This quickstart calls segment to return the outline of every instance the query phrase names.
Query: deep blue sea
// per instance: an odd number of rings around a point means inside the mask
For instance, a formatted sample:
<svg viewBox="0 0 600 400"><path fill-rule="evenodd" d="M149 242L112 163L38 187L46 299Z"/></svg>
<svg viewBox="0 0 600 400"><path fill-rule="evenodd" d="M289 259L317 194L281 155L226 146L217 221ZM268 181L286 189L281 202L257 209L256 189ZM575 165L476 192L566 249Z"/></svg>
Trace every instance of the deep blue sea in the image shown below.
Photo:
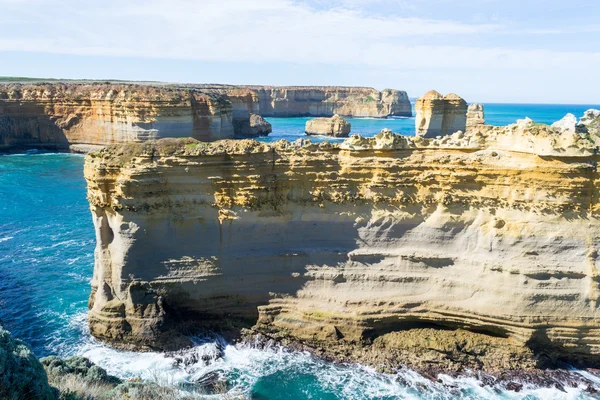
<svg viewBox="0 0 600 400"><path fill-rule="evenodd" d="M476 379L467 377L458 379L441 376L441 382L433 382L410 371L404 371L396 375L379 374L366 367L327 364L302 353L292 353L276 347L261 350L248 346L227 346L224 357L206 366L202 363L185 368L175 366L173 357L158 353L140 353L117 351L95 341L89 334L86 327L87 300L93 267L94 233L86 197L86 189L82 171L84 158L79 154L37 154L0 155L0 322L16 336L30 343L38 356L54 354L65 356L76 354L86 356L115 375L155 380L163 384L175 384L216 371L232 383L231 393L258 399L567 399L593 399L580 388L570 388L566 391L529 387L519 393L508 391L498 392L488 387L482 387ZM600 106L488 105L486 109L487 122L494 124L507 124L526 116L540 122L551 123L570 111L579 117L586 109ZM387 127L399 133L412 134L414 118L401 119L351 119L354 132L370 136ZM275 131L267 140L282 138L294 140L303 136L304 118L269 119ZM200 343L192 352L210 354L215 351L215 343ZM575 372L586 375L600 384L600 379L584 372Z"/></svg>

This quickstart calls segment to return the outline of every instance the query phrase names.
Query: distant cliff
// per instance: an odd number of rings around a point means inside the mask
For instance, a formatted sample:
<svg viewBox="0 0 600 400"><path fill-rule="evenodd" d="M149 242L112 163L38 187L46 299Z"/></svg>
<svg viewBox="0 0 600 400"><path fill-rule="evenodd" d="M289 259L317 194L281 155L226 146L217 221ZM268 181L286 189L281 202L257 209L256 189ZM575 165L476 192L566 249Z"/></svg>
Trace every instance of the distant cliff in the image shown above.
<svg viewBox="0 0 600 400"><path fill-rule="evenodd" d="M250 140L201 143L191 140L170 140L110 147L86 156L85 173L97 240L89 319L92 335L123 347L178 348L189 342L182 333L198 328L230 329L246 325L270 337L301 341L328 354L371 363L433 363L441 368L454 363L485 369L516 369L548 365L565 360L580 366L600 362L599 280L600 214L597 146L591 138L524 121L508 127L481 126L438 139L402 137L385 130L370 140L355 135L340 145L278 142L269 145Z"/></svg>
<svg viewBox="0 0 600 400"><path fill-rule="evenodd" d="M192 137L203 142L244 136L251 114L280 117L287 116L330 116L337 114L365 117L384 117L394 115L411 115L411 105L405 92L390 90L379 92L373 89L333 87L245 87L221 85L186 85L115 83L71 83L0 84L0 149L22 146L45 146L53 148L66 148L73 144L105 145L118 143L139 142L167 137Z"/></svg>

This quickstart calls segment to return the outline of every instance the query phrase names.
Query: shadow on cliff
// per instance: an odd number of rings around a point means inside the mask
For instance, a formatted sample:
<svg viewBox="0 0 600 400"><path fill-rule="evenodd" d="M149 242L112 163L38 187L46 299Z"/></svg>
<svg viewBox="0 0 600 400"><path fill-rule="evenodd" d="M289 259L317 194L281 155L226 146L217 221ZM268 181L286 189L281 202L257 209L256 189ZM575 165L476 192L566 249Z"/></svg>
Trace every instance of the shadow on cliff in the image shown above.
<svg viewBox="0 0 600 400"><path fill-rule="evenodd" d="M584 330L580 330L576 339L577 347L573 347L569 348L561 344L552 341L549 337L545 329L538 329L526 343L526 346L534 353L534 357L537 363L537 367L541 369L546 369L567 368L571 367L580 368L598 368L600 365L600 356L592 354L592 350L590 346L586 344L586 339L583 334Z"/></svg>
<svg viewBox="0 0 600 400"><path fill-rule="evenodd" d="M70 144L64 131L79 122L78 117L73 117L69 118L65 121L59 121L58 117L47 115L42 105L30 105L11 110L16 105L9 102L2 102L0 99L0 111L4 108L4 113L0 112L0 125L0 148L16 150L35 148L50 150L67 150Z"/></svg>

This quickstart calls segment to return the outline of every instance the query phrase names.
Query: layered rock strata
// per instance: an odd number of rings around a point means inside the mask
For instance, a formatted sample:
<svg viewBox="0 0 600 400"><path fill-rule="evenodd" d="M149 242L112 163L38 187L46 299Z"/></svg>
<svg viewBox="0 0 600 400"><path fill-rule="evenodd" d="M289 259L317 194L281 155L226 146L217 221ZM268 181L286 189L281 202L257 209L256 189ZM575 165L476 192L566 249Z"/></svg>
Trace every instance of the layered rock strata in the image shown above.
<svg viewBox="0 0 600 400"><path fill-rule="evenodd" d="M525 120L505 128L484 126L437 139L403 137L384 131L371 140L354 135L341 145L279 142L267 144L249 140L200 143L190 139L113 146L86 156L85 173L97 240L89 319L91 334L105 341L125 347L170 349L189 343L184 334L203 327L224 330L250 326L273 337L285 337L326 349L341 348L346 357L361 360L369 358L361 349L357 356L353 351L371 343L390 355L423 344L451 358L446 348L474 357L490 348L504 349L487 362L475 361L473 367L533 365L541 359L551 363L561 359L580 365L599 362L600 340L598 252L600 245L598 154L595 144L590 139ZM479 337L467 346L459 329Z"/></svg>
<svg viewBox="0 0 600 400"><path fill-rule="evenodd" d="M72 144L106 145L115 143L138 142L166 137L192 137L204 141L233 138L232 111L231 103L226 99L217 95L189 89L135 85L89 84L52 84L24 85L0 85L0 147L43 145L50 147L65 148Z"/></svg>
<svg viewBox="0 0 600 400"><path fill-rule="evenodd" d="M66 148L72 145L103 145L151 140L167 137L192 137L202 141L210 141L238 137L264 135L269 133L268 122L256 120L262 116L283 117L311 116L328 118L335 114L363 117L411 116L411 105L406 92L388 89L381 92L368 88L332 87L270 87L214 85L176 85L153 83L144 84L99 82L86 83L68 82L70 83L0 84L0 148L35 146Z"/></svg>
<svg viewBox="0 0 600 400"><path fill-rule="evenodd" d="M237 137L251 137L268 136L272 131L272 125L261 116L256 114L249 114L249 119L234 119L235 133Z"/></svg>
<svg viewBox="0 0 600 400"><path fill-rule="evenodd" d="M473 103L468 106L466 117L466 129L470 129L472 127L476 126L485 125L484 105L479 103Z"/></svg>
<svg viewBox="0 0 600 400"><path fill-rule="evenodd" d="M466 101L456 94L450 94L443 96L439 93L433 90L428 92L422 97L417 100L415 107L417 113L415 121L416 136L432 138L438 136L444 136L459 131L465 132L467 124L467 105Z"/></svg>
<svg viewBox="0 0 600 400"><path fill-rule="evenodd" d="M342 117L338 115L336 115L331 118L318 118L307 121L305 128L305 133L308 135L322 135L336 137L348 137L351 130L351 124Z"/></svg>

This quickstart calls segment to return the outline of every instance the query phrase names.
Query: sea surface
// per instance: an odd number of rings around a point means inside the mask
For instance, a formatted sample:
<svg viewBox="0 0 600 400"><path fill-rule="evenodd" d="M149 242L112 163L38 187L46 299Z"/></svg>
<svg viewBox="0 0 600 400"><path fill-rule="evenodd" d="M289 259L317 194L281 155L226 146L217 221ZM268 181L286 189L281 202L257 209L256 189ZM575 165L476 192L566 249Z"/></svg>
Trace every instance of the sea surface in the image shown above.
<svg viewBox="0 0 600 400"><path fill-rule="evenodd" d="M520 393L484 386L473 377L453 378L442 375L437 383L410 371L403 371L396 375L380 374L371 369L355 365L335 365L322 362L305 353L290 352L276 346L260 349L251 345L235 346L198 338L196 347L182 354L141 353L118 351L99 343L90 336L86 326L87 303L93 266L94 233L86 197L86 189L83 174L83 156L72 154L32 153L26 154L0 155L0 321L14 335L28 342L39 357L54 354L61 356L84 355L113 374L125 378L141 378L173 385L193 381L209 374L218 374L229 382L229 393L260 399L543 399L593 399L582 387L565 389L527 387ZM553 122L571 111L579 117L588 106L487 105L487 116L490 123L507 124L526 115L539 122ZM352 118L355 132L370 136L385 127L410 135L414 118L377 120ZM303 118L270 119L275 130L268 140L283 138L294 140L303 136ZM211 360L207 365L202 361L183 367L175 365L176 357L194 358L199 355ZM600 386L600 378L581 371L573 371L594 380ZM219 357L219 348L224 347L224 357Z"/></svg>
<svg viewBox="0 0 600 400"><path fill-rule="evenodd" d="M522 118L528 117L538 123L551 124L561 119L568 113L572 113L579 119L587 109L600 109L600 105L578 105L514 104L489 104L485 103L485 118L487 124L503 126L513 123ZM350 118L346 119L352 124L351 134L359 134L363 136L372 136L386 127L394 132L406 135L414 135L415 129L415 118L391 117L386 119L366 118ZM306 122L312 118L302 117L300 118L265 118L273 125L273 132L267 137L259 140L269 142L281 139L294 140L307 137L304 132ZM314 141L320 141L327 140L333 142L342 142L343 138L327 138L323 136L309 136ZM414 104L413 105L413 115L415 115Z"/></svg>

